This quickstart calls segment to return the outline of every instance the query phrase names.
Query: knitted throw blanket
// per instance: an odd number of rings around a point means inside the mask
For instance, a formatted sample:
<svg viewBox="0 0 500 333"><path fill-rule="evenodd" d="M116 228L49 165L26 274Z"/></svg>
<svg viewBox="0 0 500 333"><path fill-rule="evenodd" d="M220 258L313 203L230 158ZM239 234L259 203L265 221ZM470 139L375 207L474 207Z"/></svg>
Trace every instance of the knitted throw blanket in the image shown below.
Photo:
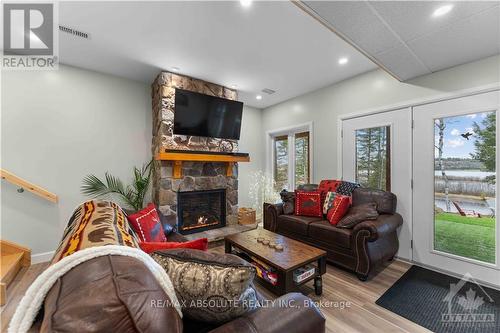
<svg viewBox="0 0 500 333"><path fill-rule="evenodd" d="M181 317L182 313L173 285L165 270L148 255L138 248L135 234L129 227L125 216L120 207L111 202L94 200L83 203L76 209L64 233L64 237L53 258L50 265L30 286L21 300L10 323L8 333L15 333L27 332L31 327L35 318L41 307L47 294L57 280L75 266L96 257L110 255L117 255L133 257L141 261L149 269L170 299Z"/></svg>

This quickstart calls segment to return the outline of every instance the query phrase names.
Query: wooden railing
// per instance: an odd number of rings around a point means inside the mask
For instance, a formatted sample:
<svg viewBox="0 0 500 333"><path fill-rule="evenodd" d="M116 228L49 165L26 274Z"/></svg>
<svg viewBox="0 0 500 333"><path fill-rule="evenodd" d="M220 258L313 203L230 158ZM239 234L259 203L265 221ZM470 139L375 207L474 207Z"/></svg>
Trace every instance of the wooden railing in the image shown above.
<svg viewBox="0 0 500 333"><path fill-rule="evenodd" d="M3 169L0 169L0 177L13 184L19 187L20 192L23 192L23 190L27 190L54 203L57 203L58 199L57 195L54 194L41 187L27 181Z"/></svg>

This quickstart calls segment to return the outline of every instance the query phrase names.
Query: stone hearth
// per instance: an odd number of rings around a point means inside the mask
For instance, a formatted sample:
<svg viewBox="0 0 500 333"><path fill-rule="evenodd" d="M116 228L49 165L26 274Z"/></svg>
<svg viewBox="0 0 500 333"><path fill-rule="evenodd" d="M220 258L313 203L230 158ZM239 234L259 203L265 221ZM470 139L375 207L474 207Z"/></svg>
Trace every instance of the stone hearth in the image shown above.
<svg viewBox="0 0 500 333"><path fill-rule="evenodd" d="M178 88L233 100L237 99L236 91L212 83L167 72L161 72L152 85L153 133L152 151L154 156L165 149L222 152L238 152L238 143L234 140L230 140L178 135L173 134L173 130L175 106L175 89ZM155 161L155 165L152 182L153 186L153 199L163 214L169 219L177 221L177 192L222 189L226 189L226 226L237 225L238 217L238 164L234 163L232 176L226 176L226 163L212 162L182 162L182 177L178 179L173 178L173 161Z"/></svg>
<svg viewBox="0 0 500 333"><path fill-rule="evenodd" d="M250 225L237 225L239 224L223 227L223 228L208 230L193 234L185 235L186 239L193 240L199 238L207 238L209 242L214 242L222 240L227 236L238 233L251 230L257 228L258 223Z"/></svg>

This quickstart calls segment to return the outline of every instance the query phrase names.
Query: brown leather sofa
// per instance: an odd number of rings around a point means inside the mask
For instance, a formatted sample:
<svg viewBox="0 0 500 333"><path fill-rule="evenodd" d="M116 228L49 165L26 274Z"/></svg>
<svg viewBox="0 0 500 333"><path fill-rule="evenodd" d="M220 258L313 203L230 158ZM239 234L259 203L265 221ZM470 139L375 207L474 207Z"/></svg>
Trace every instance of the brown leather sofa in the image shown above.
<svg viewBox="0 0 500 333"><path fill-rule="evenodd" d="M358 224L352 229L337 228L322 217L310 217L283 214L283 204L264 204L264 228L322 249L327 251L327 261L355 272L360 280L365 281L374 268L387 261L392 260L397 251L399 246L397 230L403 221L401 216L396 212L397 199L394 193L357 187L352 196L352 206L375 201L380 216L375 220L365 221ZM315 185L308 184L304 189L309 190L315 189Z"/></svg>
<svg viewBox="0 0 500 333"><path fill-rule="evenodd" d="M325 319L309 298L297 293L290 293L279 298L274 302L221 325L212 325L205 323L192 321L185 317L181 318L173 307L168 305L169 298L152 274L139 260L130 257L110 255L92 259L77 266L60 278L47 294L42 311L30 332L125 332L199 333L203 332L222 333L237 332L260 333L272 333L289 332L294 333L325 332ZM174 233L167 236L170 241L184 241L184 236Z"/></svg>

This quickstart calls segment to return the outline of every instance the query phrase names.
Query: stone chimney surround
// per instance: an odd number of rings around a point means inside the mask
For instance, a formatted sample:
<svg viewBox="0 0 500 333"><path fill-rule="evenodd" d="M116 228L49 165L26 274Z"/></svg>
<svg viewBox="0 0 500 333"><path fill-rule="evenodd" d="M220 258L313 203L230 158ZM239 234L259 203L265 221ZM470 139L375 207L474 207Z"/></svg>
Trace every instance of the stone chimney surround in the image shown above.
<svg viewBox="0 0 500 333"><path fill-rule="evenodd" d="M161 154L170 151L187 151L226 153L236 153L238 149L238 142L234 140L178 135L174 134L175 90L177 88L233 100L237 99L236 91L219 85L188 77L168 72L161 72L152 84L153 135L152 144L152 152L156 159L152 182L153 188L153 199L162 213L173 223L177 220L177 192L226 189L226 226L237 224L238 208L238 167L237 163L210 161L189 161L183 160L182 162L160 159Z"/></svg>

